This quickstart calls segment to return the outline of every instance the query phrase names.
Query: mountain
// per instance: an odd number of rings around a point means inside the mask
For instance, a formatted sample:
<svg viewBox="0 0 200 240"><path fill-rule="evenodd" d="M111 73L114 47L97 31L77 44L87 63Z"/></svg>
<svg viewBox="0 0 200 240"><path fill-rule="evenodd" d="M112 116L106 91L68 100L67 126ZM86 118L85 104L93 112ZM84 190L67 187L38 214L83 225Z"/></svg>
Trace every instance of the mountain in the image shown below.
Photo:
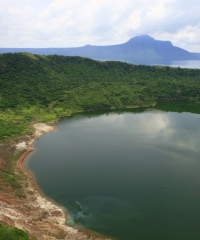
<svg viewBox="0 0 200 240"><path fill-rule="evenodd" d="M165 41L157 40L147 35L142 35L132 38L126 42L121 44L104 46L97 46L87 45L82 47L66 48L16 48L0 49L0 53L11 52L30 52L28 53L47 55L53 54L69 56L80 56L94 59L99 60L115 60L131 62L144 62L151 61L155 62L160 61L190 60L198 60L200 55L192 53L178 47L174 47L170 41Z"/></svg>
<svg viewBox="0 0 200 240"><path fill-rule="evenodd" d="M200 59L200 53L192 53L193 55L199 59Z"/></svg>

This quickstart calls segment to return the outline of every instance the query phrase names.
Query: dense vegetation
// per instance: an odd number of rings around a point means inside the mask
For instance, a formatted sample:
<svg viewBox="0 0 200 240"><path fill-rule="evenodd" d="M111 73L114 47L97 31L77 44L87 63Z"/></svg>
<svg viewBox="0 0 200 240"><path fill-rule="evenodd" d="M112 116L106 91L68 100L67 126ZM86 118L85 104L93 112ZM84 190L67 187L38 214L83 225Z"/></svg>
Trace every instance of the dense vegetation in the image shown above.
<svg viewBox="0 0 200 240"><path fill-rule="evenodd" d="M194 69L187 69L153 66L132 65L120 62L102 62L80 57L67 57L54 55L50 56L44 56L25 53L8 54L0 54L0 141L22 134L29 133L30 121L39 121L48 122L77 111L86 111L114 108L118 108L144 106L155 106L160 109L167 110L182 111L182 110L200 113L199 103L200 101L200 70ZM16 190L20 189L19 182L13 170L13 161L10 157L5 169L1 169L1 176L6 183ZM19 240L28 239L28 236L20 230L4 226L0 224L0 239L17 239ZM166 103L171 102L170 108Z"/></svg>
<svg viewBox="0 0 200 240"><path fill-rule="evenodd" d="M19 229L6 226L5 226L0 223L0 240L29 240L29 239L28 235L21 230Z"/></svg>
<svg viewBox="0 0 200 240"><path fill-rule="evenodd" d="M80 57L68 57L53 55L49 56L35 55L26 53L0 54L0 140L27 132L28 123L32 120L41 121L50 121L73 112L85 110L92 110L141 106L153 106L159 102L187 102L196 103L200 101L200 70L196 69L186 69L155 66L149 66L135 65L119 62L102 62Z"/></svg>

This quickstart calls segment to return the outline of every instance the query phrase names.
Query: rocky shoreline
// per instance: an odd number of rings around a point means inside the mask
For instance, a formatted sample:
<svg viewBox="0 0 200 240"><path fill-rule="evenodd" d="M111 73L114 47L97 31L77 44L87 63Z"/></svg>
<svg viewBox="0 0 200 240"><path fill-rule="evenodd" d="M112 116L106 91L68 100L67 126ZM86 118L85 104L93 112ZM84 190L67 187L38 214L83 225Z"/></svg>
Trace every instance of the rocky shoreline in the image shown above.
<svg viewBox="0 0 200 240"><path fill-rule="evenodd" d="M22 141L15 145L15 154L20 151L24 151L17 161L16 170L16 174L22 178L21 184L23 191L23 197L16 197L13 193L9 187L7 188L1 184L0 187L0 221L7 224L21 229L28 233L31 239L45 240L68 239L78 239L82 240L89 239L97 239L95 240L107 239L95 233L88 231L85 232L77 229L75 229L66 225L66 215L64 211L61 207L57 206L53 203L44 197L40 194L35 186L32 176L23 169L22 164L27 155L34 150L32 146L33 141L42 135L42 134L53 131L56 129L43 123L33 123L34 135Z"/></svg>

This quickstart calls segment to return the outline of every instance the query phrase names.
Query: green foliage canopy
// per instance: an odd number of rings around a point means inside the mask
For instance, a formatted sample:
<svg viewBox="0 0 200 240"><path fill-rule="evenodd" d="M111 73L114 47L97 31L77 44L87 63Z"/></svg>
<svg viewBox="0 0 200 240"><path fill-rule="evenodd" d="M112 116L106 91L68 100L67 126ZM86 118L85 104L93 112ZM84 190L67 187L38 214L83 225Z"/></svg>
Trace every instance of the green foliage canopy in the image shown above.
<svg viewBox="0 0 200 240"><path fill-rule="evenodd" d="M59 117L73 112L86 110L88 111L102 109L144 106L152 106L161 102L185 102L196 103L200 101L200 70L196 69L188 69L153 66L134 65L115 61L102 62L80 57L69 57L53 55L45 56L26 53L0 54L0 120L1 130L0 139L3 139L26 132L25 124L32 120L41 121L50 121ZM12 115L12 118L8 117Z"/></svg>
<svg viewBox="0 0 200 240"><path fill-rule="evenodd" d="M11 227L5 226L0 223L0 240L29 240L29 238L27 234L21 230L20 229Z"/></svg>

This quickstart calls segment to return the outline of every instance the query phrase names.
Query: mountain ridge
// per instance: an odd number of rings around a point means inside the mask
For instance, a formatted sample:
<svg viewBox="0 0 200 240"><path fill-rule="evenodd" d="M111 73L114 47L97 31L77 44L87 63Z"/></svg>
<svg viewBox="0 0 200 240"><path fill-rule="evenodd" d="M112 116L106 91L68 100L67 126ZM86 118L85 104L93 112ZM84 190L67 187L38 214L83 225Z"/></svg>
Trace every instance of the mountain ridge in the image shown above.
<svg viewBox="0 0 200 240"><path fill-rule="evenodd" d="M200 54L195 53L191 53L181 48L174 46L171 41L167 41L157 40L152 37L148 35L140 35L142 36L137 36L130 39L127 42L119 44L102 46L91 45L89 44L81 47L65 48L7 48L0 48L0 53L12 52L28 52L33 54L50 55L54 54L68 56L78 56L90 58L97 60L110 60L129 61L127 62L136 61L141 61L141 62L150 60L153 61L161 61L192 60L200 60Z"/></svg>

